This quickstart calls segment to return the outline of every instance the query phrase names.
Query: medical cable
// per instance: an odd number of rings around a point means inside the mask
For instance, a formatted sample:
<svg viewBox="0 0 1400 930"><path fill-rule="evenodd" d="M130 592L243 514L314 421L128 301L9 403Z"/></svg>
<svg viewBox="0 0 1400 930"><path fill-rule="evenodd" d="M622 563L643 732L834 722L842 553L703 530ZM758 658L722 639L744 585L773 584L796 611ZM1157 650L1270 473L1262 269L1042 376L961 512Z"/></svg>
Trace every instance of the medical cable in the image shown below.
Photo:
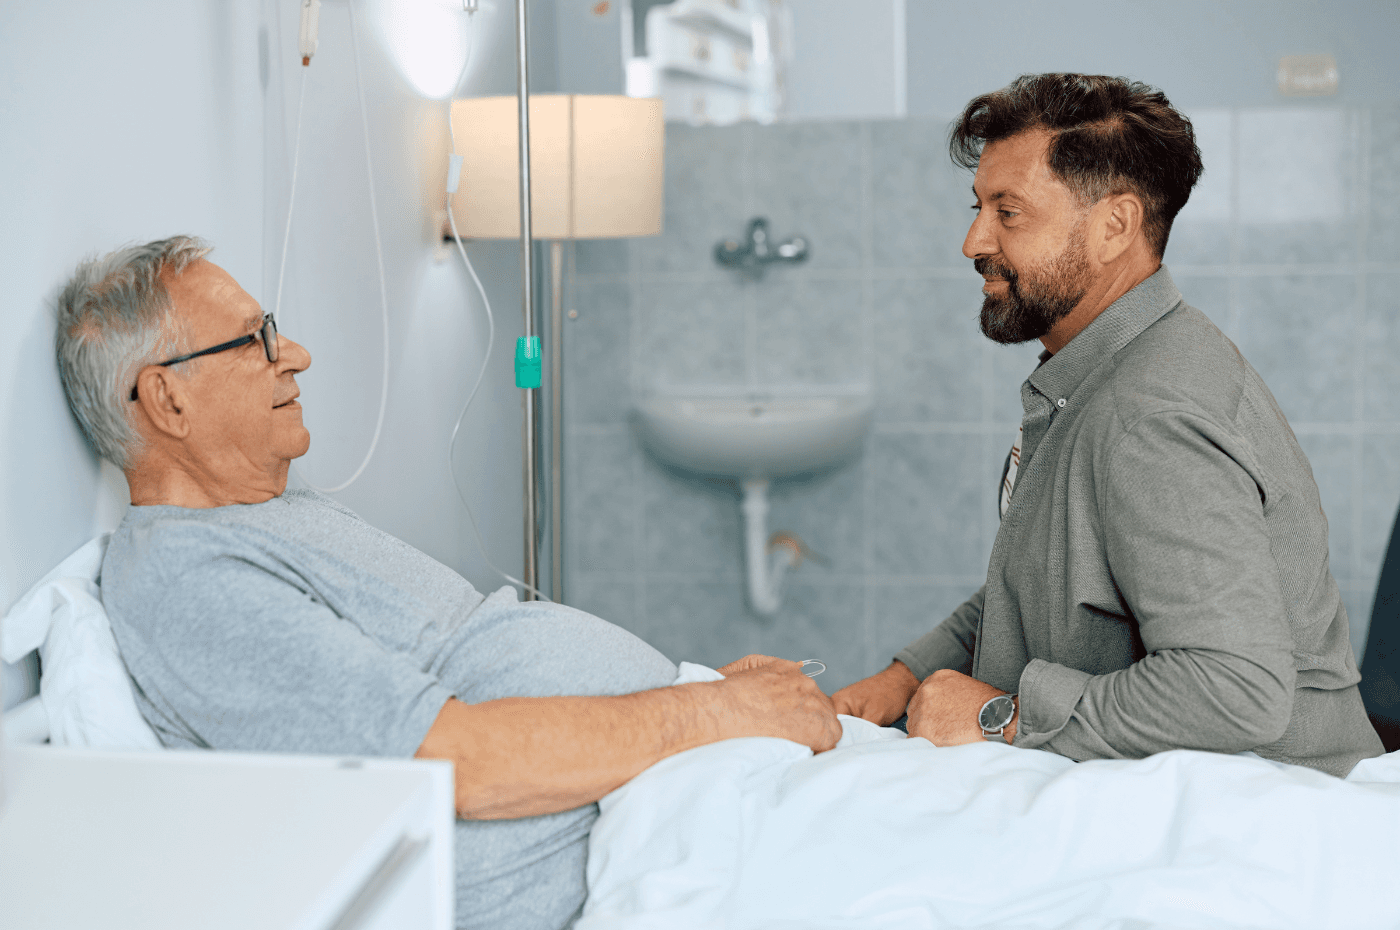
<svg viewBox="0 0 1400 930"><path fill-rule="evenodd" d="M456 153L455 133L451 117L451 106L471 62L474 51L476 29L474 23L470 33L467 57L457 81L448 99L449 167L446 184L445 203L447 216L455 246L482 300L488 325L488 336L485 353L477 376L455 423L449 440L448 455L449 474L454 488L467 513L472 531L483 559L492 570L512 584L544 601L550 600L542 591L500 569L491 560L471 506L458 481L455 468L455 455L456 441L466 415L483 381L494 347L495 332L494 315L485 290L466 251L455 222L451 199L457 189L462 165L462 157ZM468 8L469 17L476 10Z"/></svg>
<svg viewBox="0 0 1400 930"><path fill-rule="evenodd" d="M279 264L278 280L273 312L274 324L278 321L282 296L299 170L301 135L306 85L307 68L319 45L318 37L320 0L302 0L298 40L298 50L302 63L294 136L294 149L289 197L282 249Z"/></svg>
<svg viewBox="0 0 1400 930"><path fill-rule="evenodd" d="M353 0L348 6L357 95L360 113L378 274L382 323L382 376L379 407L374 434L364 458L351 476L344 482L333 487L319 487L309 481L294 463L292 468L303 483L320 493L336 493L349 487L365 470L377 449L386 415L390 371L389 318L386 281L367 115L358 45L356 20ZM299 165L301 129L305 88L305 71L303 71L296 123L292 181L273 319L278 319L292 222ZM309 64L308 46L313 53L317 45L315 33L318 16L306 13L309 6L319 6L319 0L304 0L299 50L302 54L304 66ZM308 17L311 29L309 46L307 30Z"/></svg>
<svg viewBox="0 0 1400 930"><path fill-rule="evenodd" d="M278 322L286 267L299 167L302 118L306 86L306 72L303 68L301 75L294 140L294 153L287 216L284 231L284 239L281 253L273 315L274 322Z"/></svg>

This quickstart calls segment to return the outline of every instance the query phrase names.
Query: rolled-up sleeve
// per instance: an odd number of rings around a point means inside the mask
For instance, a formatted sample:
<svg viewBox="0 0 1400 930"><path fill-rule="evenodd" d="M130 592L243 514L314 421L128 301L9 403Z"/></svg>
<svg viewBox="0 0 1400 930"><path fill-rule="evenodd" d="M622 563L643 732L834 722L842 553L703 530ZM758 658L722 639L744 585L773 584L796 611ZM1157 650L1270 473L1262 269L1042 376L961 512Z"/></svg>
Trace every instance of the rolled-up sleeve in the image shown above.
<svg viewBox="0 0 1400 930"><path fill-rule="evenodd" d="M1141 636L1145 656L1127 668L1099 675L1034 658L1020 677L1022 717L1015 745L1048 749L1071 758L1137 758L1168 749L1187 748L1234 752L1269 744L1281 737L1291 717L1295 680L1292 640L1265 521L1266 481L1244 447L1225 428L1187 411L1162 411L1137 419L1110 450L1095 493L1109 568Z"/></svg>

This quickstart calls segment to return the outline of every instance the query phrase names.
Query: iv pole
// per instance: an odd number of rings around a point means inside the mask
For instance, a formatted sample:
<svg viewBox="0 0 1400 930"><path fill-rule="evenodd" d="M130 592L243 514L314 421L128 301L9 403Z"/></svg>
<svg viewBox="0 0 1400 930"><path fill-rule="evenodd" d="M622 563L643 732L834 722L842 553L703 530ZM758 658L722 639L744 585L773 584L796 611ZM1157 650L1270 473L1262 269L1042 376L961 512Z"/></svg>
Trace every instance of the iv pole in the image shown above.
<svg viewBox="0 0 1400 930"><path fill-rule="evenodd" d="M525 336L528 342L535 335L533 305L533 259L530 174L528 64L526 0L516 0L519 143L520 213L522 284L522 298ZM539 585L538 560L538 525L536 512L538 497L536 466L536 388L525 388L522 396L523 410L524 556L523 579L528 586L522 595L523 600L533 600Z"/></svg>

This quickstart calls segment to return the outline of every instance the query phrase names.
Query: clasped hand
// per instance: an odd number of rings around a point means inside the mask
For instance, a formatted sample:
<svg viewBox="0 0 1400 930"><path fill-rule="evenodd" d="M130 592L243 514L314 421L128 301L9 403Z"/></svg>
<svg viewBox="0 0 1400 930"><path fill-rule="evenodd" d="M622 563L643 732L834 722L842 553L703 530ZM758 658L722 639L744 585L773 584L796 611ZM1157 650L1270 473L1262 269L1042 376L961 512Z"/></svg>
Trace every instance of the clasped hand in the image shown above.
<svg viewBox="0 0 1400 930"><path fill-rule="evenodd" d="M980 709L991 698L1008 693L960 672L949 670L939 670L930 675L919 687L908 707L908 732L910 736L924 737L936 746L951 746L978 742L985 738L977 719ZM1019 720L1019 714L1005 729L1003 734L1007 742L1013 740Z"/></svg>
<svg viewBox="0 0 1400 930"><path fill-rule="evenodd" d="M819 753L834 747L843 733L830 699L811 678L802 673L800 663L761 655L750 655L717 669L727 680L718 684L726 688L725 715L720 727L726 737L755 736L774 736L799 742Z"/></svg>
<svg viewBox="0 0 1400 930"><path fill-rule="evenodd" d="M976 742L984 738L976 716L986 701L1005 692L960 672L949 670L936 671L921 683L902 663L895 661L885 670L834 693L832 700L837 712L863 718L882 726L888 726L904 714L908 714L907 729L910 736L923 737L938 746L952 746ZM1004 730L1008 742L1014 737L1019 716Z"/></svg>

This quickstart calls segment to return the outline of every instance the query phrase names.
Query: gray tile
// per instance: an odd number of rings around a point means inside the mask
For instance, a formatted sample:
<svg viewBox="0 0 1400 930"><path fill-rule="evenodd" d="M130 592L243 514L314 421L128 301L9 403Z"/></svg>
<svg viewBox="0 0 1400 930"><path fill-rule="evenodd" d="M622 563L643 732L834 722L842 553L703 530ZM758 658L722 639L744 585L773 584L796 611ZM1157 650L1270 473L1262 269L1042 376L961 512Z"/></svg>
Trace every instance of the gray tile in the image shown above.
<svg viewBox="0 0 1400 930"><path fill-rule="evenodd" d="M758 630L756 652L798 661L811 658L821 660L828 668L814 680L828 694L865 676L869 663L864 614L864 584L812 584L803 582L794 577L787 586L781 608L773 617L753 618L754 627Z"/></svg>
<svg viewBox="0 0 1400 930"><path fill-rule="evenodd" d="M565 347L565 418L568 423L620 423L626 420L630 405L631 292L626 284L618 282L580 282L575 285L572 305L579 316L564 321Z"/></svg>
<svg viewBox="0 0 1400 930"><path fill-rule="evenodd" d="M1363 350L1364 354L1363 387L1364 418L1369 421L1395 422L1400 419L1400 350L1400 274L1373 274L1367 276Z"/></svg>
<svg viewBox="0 0 1400 930"><path fill-rule="evenodd" d="M1355 117L1340 107L1244 109L1239 114L1241 260L1248 263L1328 262L1354 257L1360 225L1356 218L1359 132Z"/></svg>
<svg viewBox="0 0 1400 930"><path fill-rule="evenodd" d="M971 262L962 255L962 244L973 218L972 174L951 164L947 150L947 122L931 118L871 122L871 162L873 249L875 267L969 267Z"/></svg>
<svg viewBox="0 0 1400 930"><path fill-rule="evenodd" d="M1340 581L1352 580L1355 574L1355 540L1352 498L1354 483L1354 464L1359 453L1359 440L1347 435L1299 433L1297 437L1309 461L1321 497L1322 507L1328 524L1329 560L1332 575Z"/></svg>
<svg viewBox="0 0 1400 930"><path fill-rule="evenodd" d="M636 583L598 576L583 572L573 572L568 578L565 601L569 605L615 624L646 639L645 630L638 630L636 612Z"/></svg>
<svg viewBox="0 0 1400 930"><path fill-rule="evenodd" d="M634 492L635 452L628 433L613 435L572 435L566 445L566 504L569 514L565 541L571 565L582 571L630 572L636 567L636 496Z"/></svg>
<svg viewBox="0 0 1400 930"><path fill-rule="evenodd" d="M756 321L757 341L755 368L760 385L849 385L868 381L862 344L862 284L856 280L814 281L793 275L791 285L770 279L749 288Z"/></svg>
<svg viewBox="0 0 1400 930"><path fill-rule="evenodd" d="M631 240L623 239L605 239L601 240L579 240L573 243L575 272L582 275L611 274L621 274L629 271L629 257L631 246Z"/></svg>
<svg viewBox="0 0 1400 930"><path fill-rule="evenodd" d="M866 674L871 674L887 666L897 652L930 631L975 592L977 586L968 586L911 582L881 585L874 591L871 661Z"/></svg>
<svg viewBox="0 0 1400 930"><path fill-rule="evenodd" d="M740 585L731 582L657 580L646 583L641 613L635 632L674 662L690 661L714 668L759 650L759 628L747 614Z"/></svg>
<svg viewBox="0 0 1400 930"><path fill-rule="evenodd" d="M1337 422L1354 420L1356 377L1355 367L1356 281L1352 275L1288 276L1253 278L1244 283L1240 295L1241 319L1237 345L1269 387L1290 422L1326 421Z"/></svg>
<svg viewBox="0 0 1400 930"><path fill-rule="evenodd" d="M1234 181L1233 124L1236 114L1230 108L1203 108L1188 110L1185 114L1191 122L1204 169L1186 205L1178 216L1178 220L1189 218L1197 222L1227 223L1231 219Z"/></svg>
<svg viewBox="0 0 1400 930"><path fill-rule="evenodd" d="M1185 265L1225 266L1230 264L1232 231L1228 223L1195 220L1183 211L1172 227L1163 261L1170 266Z"/></svg>
<svg viewBox="0 0 1400 930"><path fill-rule="evenodd" d="M1232 113L1227 109L1192 110L1186 114L1192 123L1205 168L1187 203L1175 220L1164 259L1169 264L1223 265L1230 262L1233 188Z"/></svg>
<svg viewBox="0 0 1400 930"><path fill-rule="evenodd" d="M1362 498L1366 505L1362 509L1358 553L1352 580L1365 587L1375 590L1400 503L1400 435L1372 435L1364 438L1362 461Z"/></svg>
<svg viewBox="0 0 1400 930"><path fill-rule="evenodd" d="M1229 329L1235 315L1232 311L1231 302L1231 281L1226 277L1209 275L1177 274L1173 272L1172 276L1185 301L1190 305L1202 311L1222 331Z"/></svg>
<svg viewBox="0 0 1400 930"><path fill-rule="evenodd" d="M770 234L778 241L801 234L812 248L806 266L819 269L860 267L862 263L862 182L861 123L854 121L782 123L754 127L752 151L754 187L753 212L770 220ZM729 234L736 235L743 230L741 225ZM735 217L742 225L749 217Z"/></svg>
<svg viewBox="0 0 1400 930"><path fill-rule="evenodd" d="M1044 346L1037 340L1014 346L1000 345L985 339L984 352L990 353L991 363L989 367L991 379L988 389L993 422L1010 424L1013 435L1015 426L1021 422L1023 413L1020 391L1021 385L1037 367L1040 354L1044 351ZM1014 435L1007 439L1008 448Z"/></svg>
<svg viewBox="0 0 1400 930"><path fill-rule="evenodd" d="M807 561L800 566L795 578L822 576L861 577L864 570L864 461L861 460L831 472L806 478L777 481L772 484L769 495L770 509L769 521L770 533L783 532L794 534L814 552L820 561Z"/></svg>
<svg viewBox="0 0 1400 930"><path fill-rule="evenodd" d="M899 279L875 281L872 320L872 367L877 395L876 418L888 422L950 421L975 422L982 420L982 337L977 324L980 296L972 283L941 279Z"/></svg>
<svg viewBox="0 0 1400 930"><path fill-rule="evenodd" d="M885 574L977 576L986 573L980 555L982 493L984 482L980 435L874 434L869 441L866 466L869 477L873 542L871 571Z"/></svg>
<svg viewBox="0 0 1400 930"><path fill-rule="evenodd" d="M1357 234L1357 225L1351 222L1301 222L1290 224L1265 224L1243 225L1241 229L1241 262L1278 265L1291 264L1326 263L1345 261L1356 255L1355 239Z"/></svg>
<svg viewBox="0 0 1400 930"><path fill-rule="evenodd" d="M1340 590L1348 615L1350 640L1358 665L1364 660L1365 648L1369 631L1375 588L1359 584L1341 584Z"/></svg>
<svg viewBox="0 0 1400 930"><path fill-rule="evenodd" d="M737 490L732 481L683 474L648 459L643 469L642 494L645 511L642 562L646 571L680 572L712 577L741 578L743 570L739 500Z"/></svg>
<svg viewBox="0 0 1400 930"><path fill-rule="evenodd" d="M745 290L738 280L717 280L698 283L644 281L637 296L640 325L641 353L636 359L635 383L646 388L669 389L741 385L745 383Z"/></svg>
<svg viewBox="0 0 1400 930"><path fill-rule="evenodd" d="M661 236L635 239L636 256L642 271L711 271L719 274L712 257L714 245L723 238L739 235L746 220L743 187L748 126L694 127L678 123L667 123L663 231Z"/></svg>
<svg viewBox="0 0 1400 930"><path fill-rule="evenodd" d="M1372 261L1400 262L1400 105L1376 106L1371 112L1369 158L1369 208L1368 255Z"/></svg>

